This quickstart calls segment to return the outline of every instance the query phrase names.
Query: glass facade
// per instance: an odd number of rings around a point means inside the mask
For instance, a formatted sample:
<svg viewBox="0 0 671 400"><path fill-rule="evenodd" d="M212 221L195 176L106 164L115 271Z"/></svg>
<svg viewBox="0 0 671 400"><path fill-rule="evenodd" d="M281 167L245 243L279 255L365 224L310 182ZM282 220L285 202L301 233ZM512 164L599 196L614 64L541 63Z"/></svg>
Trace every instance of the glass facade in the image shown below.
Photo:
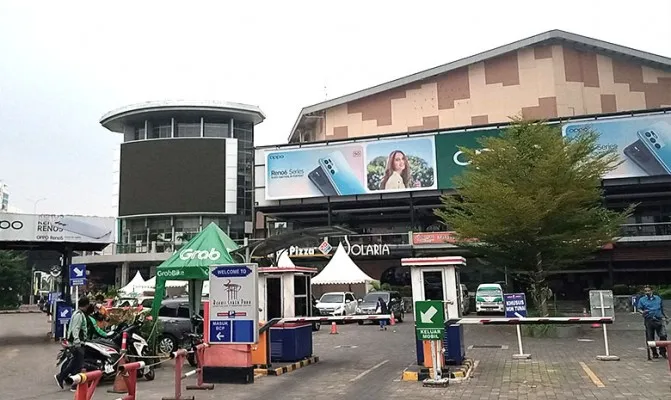
<svg viewBox="0 0 671 400"><path fill-rule="evenodd" d="M172 122L171 118L166 120L148 121L148 130L147 139L151 139L168 138L172 137Z"/></svg>
<svg viewBox="0 0 671 400"><path fill-rule="evenodd" d="M177 119L175 125L176 123L175 135L173 136L182 138L187 137L201 137L201 118L190 118L188 119Z"/></svg>
<svg viewBox="0 0 671 400"><path fill-rule="evenodd" d="M237 201L237 215L232 218L230 230L232 239L240 238L244 238L245 232L245 221L252 221L254 184L253 180L254 160L254 143L253 124L248 122L234 121L233 137L238 139L238 178Z"/></svg>
<svg viewBox="0 0 671 400"><path fill-rule="evenodd" d="M204 137L230 137L229 127L230 119L220 119L209 117L211 118L204 118Z"/></svg>

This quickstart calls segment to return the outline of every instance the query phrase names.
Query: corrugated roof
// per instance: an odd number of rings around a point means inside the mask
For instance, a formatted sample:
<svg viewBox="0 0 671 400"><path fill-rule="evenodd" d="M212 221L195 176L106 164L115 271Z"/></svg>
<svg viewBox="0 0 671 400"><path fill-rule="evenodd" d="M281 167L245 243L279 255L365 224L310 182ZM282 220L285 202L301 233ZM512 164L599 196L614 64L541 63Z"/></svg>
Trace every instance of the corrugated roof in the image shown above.
<svg viewBox="0 0 671 400"><path fill-rule="evenodd" d="M413 74L349 94L305 107L301 111L293 127L288 139L291 140L304 116L370 96L432 77L473 64L477 63L528 47L555 42L567 42L576 46L594 50L603 53L633 58L642 63L658 69L671 70L671 58L666 57L643 51L580 35L560 30L552 30L505 45L468 57Z"/></svg>

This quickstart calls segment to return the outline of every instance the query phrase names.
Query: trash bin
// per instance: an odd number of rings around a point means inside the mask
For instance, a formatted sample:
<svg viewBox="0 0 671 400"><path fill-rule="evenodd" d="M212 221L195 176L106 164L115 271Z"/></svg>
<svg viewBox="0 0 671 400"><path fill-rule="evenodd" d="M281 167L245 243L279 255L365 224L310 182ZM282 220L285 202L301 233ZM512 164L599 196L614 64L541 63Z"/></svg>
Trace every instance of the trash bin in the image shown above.
<svg viewBox="0 0 671 400"><path fill-rule="evenodd" d="M312 324L303 322L301 323L282 323L275 325L270 328L270 342L271 362L295 362L312 356L313 351L312 330Z"/></svg>
<svg viewBox="0 0 671 400"><path fill-rule="evenodd" d="M463 363L465 356L465 350L463 336L463 326L460 324L454 324L449 321L447 321L445 325L445 333L443 345L445 349L444 358L445 365L460 365Z"/></svg>

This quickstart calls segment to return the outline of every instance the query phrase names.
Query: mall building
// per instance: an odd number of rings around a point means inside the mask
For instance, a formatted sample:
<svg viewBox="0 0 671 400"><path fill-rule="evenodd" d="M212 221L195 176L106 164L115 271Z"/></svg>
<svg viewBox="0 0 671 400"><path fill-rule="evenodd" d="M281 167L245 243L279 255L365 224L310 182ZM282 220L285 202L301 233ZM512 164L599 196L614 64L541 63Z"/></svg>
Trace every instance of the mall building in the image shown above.
<svg viewBox="0 0 671 400"><path fill-rule="evenodd" d="M323 266L334 251L329 248L343 242L358 265L371 276L393 284L406 284L408 274L400 266L401 257L461 253L450 241L451 232L439 223L432 210L440 206L440 195L454 193L453 179L468 163L460 153L459 147L477 147L479 137L499 134L513 115L560 125L566 136L588 127L600 131L603 145L617 145L624 163L603 179L605 204L619 210L633 203L639 203L635 213L622 228L622 237L613 246L599 252L592 260L555 276L555 292L568 298L582 296L584 288L603 288L615 283L644 283L669 282L671 272L671 164L654 140L667 137L671 146L671 59L580 35L554 30L302 109L288 137L289 144L256 148L255 174L256 237L272 236L286 231L319 226L343 226L358 234L345 237L316 238L313 242L287 250L297 265ZM468 266L461 275L472 291L477 283L508 279L485 260L468 258Z"/></svg>
<svg viewBox="0 0 671 400"><path fill-rule="evenodd" d="M156 267L210 223L214 222L232 238L239 240L252 235L254 224L253 201L254 127L266 118L258 107L244 104L213 101L158 101L132 105L108 112L99 121L105 129L123 136L120 153L118 220L118 243L98 253L86 253L73 259L73 263L87 264L91 280L97 284L122 286L139 271L145 280L153 276Z"/></svg>

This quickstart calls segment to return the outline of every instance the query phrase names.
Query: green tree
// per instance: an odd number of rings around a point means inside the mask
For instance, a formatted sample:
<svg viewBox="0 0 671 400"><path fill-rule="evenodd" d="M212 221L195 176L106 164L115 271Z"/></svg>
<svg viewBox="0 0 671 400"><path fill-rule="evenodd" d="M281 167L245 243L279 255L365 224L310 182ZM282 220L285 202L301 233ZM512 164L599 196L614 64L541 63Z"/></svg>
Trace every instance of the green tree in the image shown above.
<svg viewBox="0 0 671 400"><path fill-rule="evenodd" d="M602 204L601 178L620 163L616 149L599 147L597 133L588 131L571 138L562 137L559 126L540 123L533 123L514 118L513 125L498 137L488 137L480 140L481 150L461 148L471 162L462 175L456 178L457 196L447 195L442 198L443 207L434 211L441 221L456 232L458 244L479 256L486 257L501 267L506 266L510 269L520 271L530 284L531 296L541 315L547 316L547 277L549 272L586 260L604 245L610 243L618 236L620 227L633 209L633 205L622 212L608 210Z"/></svg>
<svg viewBox="0 0 671 400"><path fill-rule="evenodd" d="M0 251L0 278L0 309L15 308L21 304L20 295L27 293L30 288L30 272L27 266L25 257L20 253L9 251Z"/></svg>

